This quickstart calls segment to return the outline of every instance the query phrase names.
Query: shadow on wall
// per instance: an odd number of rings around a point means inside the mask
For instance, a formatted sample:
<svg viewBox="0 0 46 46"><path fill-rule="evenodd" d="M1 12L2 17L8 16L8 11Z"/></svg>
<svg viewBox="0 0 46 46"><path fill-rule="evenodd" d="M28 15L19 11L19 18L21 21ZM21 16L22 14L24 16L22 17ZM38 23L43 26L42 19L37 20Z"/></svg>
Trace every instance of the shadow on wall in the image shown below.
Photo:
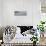
<svg viewBox="0 0 46 46"><path fill-rule="evenodd" d="M5 28L4 27L0 27L0 40L3 40L3 33Z"/></svg>

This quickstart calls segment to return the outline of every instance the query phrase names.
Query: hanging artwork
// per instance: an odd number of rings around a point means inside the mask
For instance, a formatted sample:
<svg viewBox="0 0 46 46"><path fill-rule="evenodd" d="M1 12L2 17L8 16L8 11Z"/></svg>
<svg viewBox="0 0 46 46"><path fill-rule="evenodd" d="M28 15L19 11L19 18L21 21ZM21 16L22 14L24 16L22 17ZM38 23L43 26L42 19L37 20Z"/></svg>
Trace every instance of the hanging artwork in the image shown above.
<svg viewBox="0 0 46 46"><path fill-rule="evenodd" d="M27 15L26 11L15 11L14 14L15 12L15 16L26 16Z"/></svg>

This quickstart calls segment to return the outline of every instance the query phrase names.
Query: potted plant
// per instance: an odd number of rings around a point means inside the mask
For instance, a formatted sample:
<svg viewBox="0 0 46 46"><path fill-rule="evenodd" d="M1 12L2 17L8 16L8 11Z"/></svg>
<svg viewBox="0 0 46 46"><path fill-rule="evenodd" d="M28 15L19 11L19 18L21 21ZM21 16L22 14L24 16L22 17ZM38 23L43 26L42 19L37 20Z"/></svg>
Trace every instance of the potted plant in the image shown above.
<svg viewBox="0 0 46 46"><path fill-rule="evenodd" d="M37 36L33 36L31 40L32 42L33 40L33 46L36 46L36 44L38 40Z"/></svg>
<svg viewBox="0 0 46 46"><path fill-rule="evenodd" d="M42 37L44 37L44 27L46 27L44 26L45 25L45 22L44 21L40 21L40 24L39 25L37 25L37 29L40 30L40 33L42 34ZM41 36L41 35L40 36Z"/></svg>

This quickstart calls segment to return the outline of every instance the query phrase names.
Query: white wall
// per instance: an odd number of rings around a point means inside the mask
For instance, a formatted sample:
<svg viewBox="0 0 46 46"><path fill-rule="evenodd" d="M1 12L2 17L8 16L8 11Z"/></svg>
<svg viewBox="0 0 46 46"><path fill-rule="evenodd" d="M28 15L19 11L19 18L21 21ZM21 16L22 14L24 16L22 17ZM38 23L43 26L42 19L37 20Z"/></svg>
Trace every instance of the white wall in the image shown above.
<svg viewBox="0 0 46 46"><path fill-rule="evenodd" d="M0 0L0 25L1 27L3 18L2 13L3 15L2 9L3 11L2 7L3 3L2 0Z"/></svg>
<svg viewBox="0 0 46 46"><path fill-rule="evenodd" d="M32 2L33 5L32 9L33 7L32 11L33 9L33 26L37 26L37 23L38 25L41 19L41 14L40 16L41 12L40 14L41 7L41 3L40 0L33 0L33 4Z"/></svg>
<svg viewBox="0 0 46 46"><path fill-rule="evenodd" d="M40 19L40 1L38 0L3 0L3 24L1 25L15 25L13 24L18 25L32 25L36 26ZM27 11L27 16L14 16L14 11L23 11L23 10Z"/></svg>

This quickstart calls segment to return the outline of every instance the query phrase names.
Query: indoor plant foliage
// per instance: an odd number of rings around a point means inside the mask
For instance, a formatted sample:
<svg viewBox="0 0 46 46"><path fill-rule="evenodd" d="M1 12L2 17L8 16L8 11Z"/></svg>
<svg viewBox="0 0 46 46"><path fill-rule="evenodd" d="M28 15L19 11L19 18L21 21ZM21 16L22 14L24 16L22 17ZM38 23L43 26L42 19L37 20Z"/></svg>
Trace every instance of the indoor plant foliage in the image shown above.
<svg viewBox="0 0 46 46"><path fill-rule="evenodd" d="M38 40L37 36L33 36L31 40L32 42L33 40L33 46L36 46L36 44Z"/></svg>
<svg viewBox="0 0 46 46"><path fill-rule="evenodd" d="M37 25L37 29L40 30L41 33L44 38L44 29L45 25L44 27L45 23L44 21L40 21L40 23L41 24Z"/></svg>

